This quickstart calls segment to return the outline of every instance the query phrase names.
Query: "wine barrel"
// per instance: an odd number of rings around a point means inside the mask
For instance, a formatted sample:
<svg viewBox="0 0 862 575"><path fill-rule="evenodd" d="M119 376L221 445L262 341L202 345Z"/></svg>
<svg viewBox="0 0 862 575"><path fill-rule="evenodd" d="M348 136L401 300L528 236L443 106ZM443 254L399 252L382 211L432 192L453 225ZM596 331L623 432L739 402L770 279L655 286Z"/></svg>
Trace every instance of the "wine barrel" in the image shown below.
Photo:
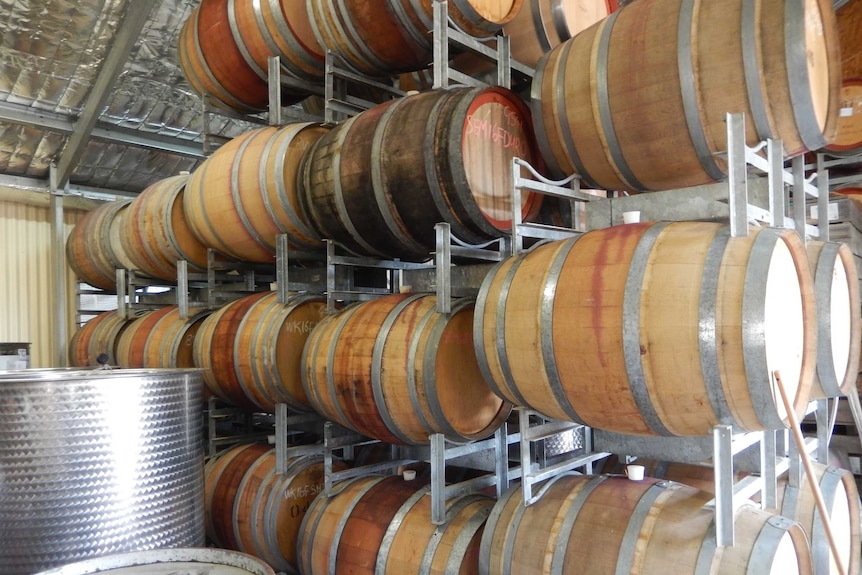
<svg viewBox="0 0 862 575"><path fill-rule="evenodd" d="M315 497L323 490L324 470L322 456L304 456L288 459L285 474L276 474L276 451L261 444L248 444L232 448L208 465L205 472L207 503L207 532L211 539L228 548L245 552L264 560L280 572L296 572L298 563L297 542L302 520ZM342 462L335 460L332 465L336 472L347 467Z"/></svg>
<svg viewBox="0 0 862 575"><path fill-rule="evenodd" d="M86 322L71 338L69 348L69 362L71 367L95 367L99 365L97 358L103 354L107 354L107 365L117 365L117 345L124 332L132 322L128 321L120 316L115 309L100 314Z"/></svg>
<svg viewBox="0 0 862 575"><path fill-rule="evenodd" d="M833 142L826 146L824 151L833 155L854 155L862 153L862 78L844 79L841 90L839 116L836 136Z"/></svg>
<svg viewBox="0 0 862 575"><path fill-rule="evenodd" d="M499 237L511 229L512 158L517 156L532 162L538 160L527 109L513 93L502 88L435 90L384 103L349 119L321 138L305 157L302 172L307 212L320 236L336 240L351 251L366 255L422 260L435 248L435 223L449 222L453 235L473 244ZM535 193L522 194L522 210L525 220L538 210L541 198Z"/></svg>
<svg viewBox="0 0 862 575"><path fill-rule="evenodd" d="M116 350L116 364L123 368L142 368L147 367L145 360L145 351L148 341L148 336L155 324L174 309L171 305L147 313L132 321L120 335L117 341Z"/></svg>
<svg viewBox="0 0 862 575"><path fill-rule="evenodd" d="M220 148L195 171L187 183L183 199L186 217L193 234L205 245L239 260L266 263L273 263L276 253L276 235L286 233L292 247L308 250L320 250L323 246L319 236L311 228L301 208L297 178L300 161L307 149L327 131L316 123L295 123L280 128L270 127L250 131L232 140Z"/></svg>
<svg viewBox="0 0 862 575"><path fill-rule="evenodd" d="M747 431L784 427L786 414L771 376L777 369L798 412L808 403L815 365L816 326L813 281L804 247L794 231L756 227L745 237L730 237L727 227L708 222L634 223L588 232L578 238L544 245L523 256L502 262L485 278L477 301L473 336L480 365L487 382L500 396L554 418L578 422L598 429L638 435L693 436L708 435L719 422Z"/></svg>
<svg viewBox="0 0 862 575"><path fill-rule="evenodd" d="M834 15L829 0L724 0L705 2L690 0L653 0L632 3L552 50L538 65L532 87L535 129L547 165L555 175L581 174L586 187L616 190L657 190L687 187L725 179L726 163L716 156L727 150L725 117L728 112L744 112L748 120L746 138L749 146L768 138L782 139L787 156L818 149L832 141L836 131L841 77Z"/></svg>
<svg viewBox="0 0 862 575"><path fill-rule="evenodd" d="M326 418L370 437L397 444L429 444L429 434L443 433L449 441L460 442L483 438L493 433L508 416L511 406L493 394L483 381L470 344L473 303L469 298L458 301L448 316L436 312L436 296L395 294L350 307L321 321L308 337L302 359L303 385L312 407Z"/></svg>
<svg viewBox="0 0 862 575"><path fill-rule="evenodd" d="M228 15L232 36L246 63L265 81L268 77L268 59L273 56L279 56L283 73L300 79L322 81L325 69L325 51L319 44L312 30L307 3L290 0L271 0L260 2L238 2L234 0L228 2Z"/></svg>
<svg viewBox="0 0 862 575"><path fill-rule="evenodd" d="M269 94L266 65L262 69L255 58L263 58L263 53L250 54L248 48L262 33L255 22L249 22L245 5L250 3L230 0L205 0L195 7L181 29L178 46L178 54L181 69L192 88L200 95L211 99L216 106L243 112L255 112L267 109L269 101ZM306 94L283 89L281 104L287 105L300 101ZM237 27L241 24L247 25L243 31ZM279 22L276 18L272 23L278 26ZM290 58L285 58L285 63L292 62Z"/></svg>
<svg viewBox="0 0 862 575"><path fill-rule="evenodd" d="M511 58L534 69L542 56L558 45L605 18L618 9L618 0L525 0L516 16L503 27L503 33L510 37Z"/></svg>
<svg viewBox="0 0 862 575"><path fill-rule="evenodd" d="M125 268L130 262L120 242L120 221L115 221L130 204L131 199L106 203L90 211L74 226L66 242L66 253L69 264L80 279L92 286L112 291L116 289L116 269Z"/></svg>
<svg viewBox="0 0 862 575"><path fill-rule="evenodd" d="M862 36L858 33L862 26L862 5L856 0L846 1L836 12L838 35L841 47L841 66L844 78L862 78Z"/></svg>
<svg viewBox="0 0 862 575"><path fill-rule="evenodd" d="M193 350L196 334L209 312L197 312L192 309L188 318L182 319L177 305L168 306L169 311L160 316L148 332L143 352L144 367L155 368L179 368L196 367L193 358Z"/></svg>
<svg viewBox="0 0 862 575"><path fill-rule="evenodd" d="M234 501L241 482L248 469L262 456L271 451L270 446L260 443L250 443L232 447L216 458L207 461L204 472L205 480L204 496L205 510L205 528L207 536L219 547L236 549L237 540L232 528L234 509Z"/></svg>
<svg viewBox="0 0 862 575"><path fill-rule="evenodd" d="M856 392L855 384L860 360L860 339L862 335L862 320L860 316L860 299L855 258L849 247L844 243L809 241L806 245L811 269L814 275L814 286L818 312L817 317L817 354L816 371L811 393L811 398L836 397Z"/></svg>
<svg viewBox="0 0 862 575"><path fill-rule="evenodd" d="M134 268L154 277L169 280L177 280L177 260L187 260L190 271L202 271L207 269L207 248L194 237L186 221L183 203L183 191L189 178L186 174L162 180L146 188L129 206L123 220L120 238L123 247Z"/></svg>
<svg viewBox="0 0 862 575"><path fill-rule="evenodd" d="M581 572L597 575L624 573L647 575L713 573L725 575L790 575L811 575L811 554L805 534L799 524L749 505L736 510L734 519L735 541L733 546L715 547L715 512L703 506L712 496L685 485L648 478L642 481L632 481L618 476L589 476L566 473L547 482L542 498L529 506L523 506L519 486L509 490L496 504L486 524L480 547L480 570L483 575L501 575L511 573L561 573Z"/></svg>
<svg viewBox="0 0 862 575"><path fill-rule="evenodd" d="M319 44L338 55L347 66L361 73L372 75L388 75L428 68L433 58L432 48L433 6L430 0L381 0L373 3L357 1L335 3L329 0L309 0L310 22ZM524 0L499 0L489 1L467 0L452 0L448 5L450 18L467 33L476 36L486 36L494 33L514 18Z"/></svg>
<svg viewBox="0 0 862 575"><path fill-rule="evenodd" d="M860 499L854 476L846 470L814 463L815 475L828 511L830 523L840 552L839 559L845 573L858 573L860 568L860 554L862 550L860 531ZM779 499L778 508L781 515L798 521L807 534L811 544L815 573L834 574L839 573L837 563L831 553L821 517L815 503L814 494L805 477L800 478L799 486L791 486L785 476L778 488Z"/></svg>
<svg viewBox="0 0 862 575"><path fill-rule="evenodd" d="M326 313L326 301L320 297L301 295L291 297L286 304L279 304L275 291L251 295L228 304L206 319L197 336L194 348L195 365L206 370L204 374L205 382L212 393L234 404L258 411L273 412L277 403L285 403L292 409L299 411L310 411L310 405L302 384L301 363L304 345L311 331Z"/></svg>
<svg viewBox="0 0 862 575"><path fill-rule="evenodd" d="M331 498L317 497L303 520L298 543L300 571L307 575L336 575L349 573L355 575L447 575L452 574L469 575L478 573L478 546L484 525L493 504L492 498L476 494L463 496L451 502L447 511L448 522L438 527L431 522L431 501L429 487L422 487L419 480L406 481L398 477L361 477L336 485L338 494Z"/></svg>
<svg viewBox="0 0 862 575"><path fill-rule="evenodd" d="M849 471L812 462L815 475L829 513L831 526L837 541L844 573L858 573L862 549L860 533L860 505L859 494L853 475ZM837 566L832 556L819 513L814 500L814 495L805 476L801 477L798 486L790 486L787 474L779 478L777 489L778 498L777 511L783 516L799 522L811 545L815 572L825 574L838 573ZM692 486L705 492L714 493L714 469L709 466L639 459L635 463L644 465L648 476L666 479Z"/></svg>

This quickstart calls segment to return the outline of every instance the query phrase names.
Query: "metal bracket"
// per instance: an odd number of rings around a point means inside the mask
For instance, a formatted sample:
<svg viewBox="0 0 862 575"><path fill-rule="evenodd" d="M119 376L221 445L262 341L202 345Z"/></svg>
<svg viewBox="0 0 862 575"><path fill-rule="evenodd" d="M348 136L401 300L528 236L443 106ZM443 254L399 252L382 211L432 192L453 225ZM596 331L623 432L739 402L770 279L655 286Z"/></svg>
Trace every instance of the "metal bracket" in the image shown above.
<svg viewBox="0 0 862 575"><path fill-rule="evenodd" d="M534 496L532 491L536 483L574 469L583 468L585 473L590 475L593 471L592 465L596 460L603 459L611 454L604 452L592 452L591 429L583 425L546 419L536 412L522 407L516 407L519 417L521 464L520 469L523 500L525 505L530 505L540 499L541 493ZM569 458L546 467L540 467L533 459L531 444L548 438L562 432L582 429L584 433L584 453ZM535 425L531 423L531 415L544 421Z"/></svg>
<svg viewBox="0 0 862 575"><path fill-rule="evenodd" d="M577 173L561 180L553 180L543 177L529 162L517 157L512 160L512 178L513 183L511 204L512 210L512 255L519 255L523 250L523 238L531 238L545 240L562 240L586 231L581 219L580 206L585 202L601 200L601 197L580 192L580 177ZM527 190L568 200L570 204L572 219L570 228L534 223L524 223L521 212L522 200L522 190ZM522 177L522 170L526 170L531 177Z"/></svg>

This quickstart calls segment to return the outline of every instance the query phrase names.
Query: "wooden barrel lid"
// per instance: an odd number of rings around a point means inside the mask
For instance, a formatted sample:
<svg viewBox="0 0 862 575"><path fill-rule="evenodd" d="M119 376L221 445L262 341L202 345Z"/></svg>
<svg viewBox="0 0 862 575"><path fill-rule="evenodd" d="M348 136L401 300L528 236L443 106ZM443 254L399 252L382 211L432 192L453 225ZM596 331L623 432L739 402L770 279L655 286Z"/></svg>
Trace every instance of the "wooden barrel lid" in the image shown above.
<svg viewBox="0 0 862 575"><path fill-rule="evenodd" d="M526 4L525 0L469 0L470 7L485 20L489 22L502 25L513 19L517 14L521 8L522 4ZM456 2L456 8L458 3Z"/></svg>
<svg viewBox="0 0 862 575"><path fill-rule="evenodd" d="M818 124L825 132L830 102L830 67L828 47L825 38L824 22L822 18L805 17L805 43L810 87L813 105L813 109ZM805 14L818 14L821 9L819 0L805 0Z"/></svg>
<svg viewBox="0 0 862 575"><path fill-rule="evenodd" d="M554 19L554 23L558 30L566 30L569 35L561 35L561 41L572 37L606 17L617 9L618 5L616 0L580 0L563 2L558 0L557 2L551 2L551 9Z"/></svg>
<svg viewBox="0 0 862 575"><path fill-rule="evenodd" d="M806 317L804 311L803 296L795 260L790 248L784 241L776 241L771 255L765 280L764 317L763 331L765 351L769 372L779 370L789 398L797 398L805 355L805 327ZM776 401L776 409L783 420L788 415L780 399ZM775 398L781 398L777 386L774 391Z"/></svg>
<svg viewBox="0 0 862 575"><path fill-rule="evenodd" d="M841 102L839 112L837 134L835 140L825 148L830 151L847 151L862 147L862 79L848 79L843 82L840 98Z"/></svg>
<svg viewBox="0 0 862 575"><path fill-rule="evenodd" d="M512 211L511 203L512 177L512 160L517 156L533 164L538 155L535 150L530 124L529 111L515 96L508 92L492 88L481 92L474 99L468 109L462 133L462 153L468 186L481 212L497 229L506 230L511 229ZM522 214L528 214L540 199L536 195L523 192L522 197Z"/></svg>

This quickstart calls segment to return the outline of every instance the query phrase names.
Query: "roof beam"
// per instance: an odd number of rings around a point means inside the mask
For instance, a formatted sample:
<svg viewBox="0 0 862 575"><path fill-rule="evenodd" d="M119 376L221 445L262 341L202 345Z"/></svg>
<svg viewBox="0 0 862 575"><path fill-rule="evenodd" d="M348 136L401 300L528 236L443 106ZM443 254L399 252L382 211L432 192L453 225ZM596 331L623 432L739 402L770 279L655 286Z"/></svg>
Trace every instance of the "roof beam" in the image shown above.
<svg viewBox="0 0 862 575"><path fill-rule="evenodd" d="M127 3L126 13L117 32L115 40L110 48L80 115L74 125L73 131L57 163L57 184L61 189L68 181L85 148L87 142L90 138L99 116L110 94L111 89L124 66L134 45L156 2L152 0L132 0Z"/></svg>
<svg viewBox="0 0 862 575"><path fill-rule="evenodd" d="M118 126L105 121L98 121L92 131L91 135L93 139L170 153L193 158L205 158L200 140L181 139L174 137L151 133L136 129ZM23 105L0 101L0 122L5 122L66 135L73 134L76 124L73 117L49 111L40 110Z"/></svg>

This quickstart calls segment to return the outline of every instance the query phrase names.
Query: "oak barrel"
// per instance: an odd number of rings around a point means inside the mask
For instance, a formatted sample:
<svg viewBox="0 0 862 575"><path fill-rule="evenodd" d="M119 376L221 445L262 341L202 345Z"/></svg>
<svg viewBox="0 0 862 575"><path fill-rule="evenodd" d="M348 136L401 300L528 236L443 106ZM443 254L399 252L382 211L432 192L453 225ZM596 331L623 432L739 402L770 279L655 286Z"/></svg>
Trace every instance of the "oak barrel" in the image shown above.
<svg viewBox="0 0 862 575"><path fill-rule="evenodd" d="M833 142L825 147L824 151L833 155L854 155L862 153L862 79L858 78L844 79L841 90L839 116L836 136Z"/></svg>
<svg viewBox="0 0 862 575"><path fill-rule="evenodd" d="M811 398L836 397L856 392L855 384L860 360L860 339L862 335L862 320L860 316L860 298L855 257L847 244L831 242L808 241L806 245L811 269L814 275L814 285L817 304L817 367L811 394Z"/></svg>
<svg viewBox="0 0 862 575"><path fill-rule="evenodd" d="M844 573L858 573L860 562L860 502L859 493L852 473L846 470L812 462L817 480L830 516L830 523L839 546ZM814 495L805 476L800 477L797 486L790 485L787 474L779 478L777 488L778 499L777 506L778 513L788 518L799 522L811 545L815 572L823 575L838 573L814 499ZM645 465L647 476L666 479L692 486L705 492L715 493L714 470L711 466L638 459L635 463Z"/></svg>
<svg viewBox="0 0 862 575"><path fill-rule="evenodd" d="M853 474L846 470L815 463L814 467L816 478L829 513L830 523L840 551L840 561L843 567L842 573L859 573L861 548L860 539L860 497ZM815 573L834 574L839 573L835 560L831 553L820 514L816 507L814 495L805 477L800 478L798 487L790 485L785 476L778 487L779 500L778 507L781 515L798 521L807 534L811 544Z"/></svg>
<svg viewBox="0 0 862 575"><path fill-rule="evenodd" d="M273 263L276 253L276 236L285 232L292 247L307 250L320 250L323 245L301 209L300 189L297 179L302 154L328 130L315 123L297 123L281 127L270 127L253 130L231 140L201 164L188 181L183 198L186 217L193 234L205 245L239 260L266 263Z"/></svg>
<svg viewBox="0 0 862 575"><path fill-rule="evenodd" d="M122 335L132 322L121 317L116 310L110 310L102 313L91 319L77 330L71 339L69 345L69 364L73 367L98 367L97 358L103 354L107 354L107 365L117 365L117 346Z"/></svg>
<svg viewBox="0 0 862 575"><path fill-rule="evenodd" d="M88 212L73 228L66 242L66 253L69 264L79 278L92 286L112 291L116 289L116 269L124 268L129 265L129 260L120 241L120 223L118 219L131 203L131 200L122 200L104 204Z"/></svg>
<svg viewBox="0 0 862 575"><path fill-rule="evenodd" d="M811 554L805 534L799 524L749 505L740 507L734 517L735 545L716 548L714 511L703 506L713 496L685 485L648 478L642 481L631 481L623 477L576 475L568 473L556 477L546 484L541 499L525 508L520 497L520 487L511 488L496 504L486 524L480 548L480 574L487 575L526 573L604 575L627 573L651 575L712 573L718 575L811 575Z"/></svg>
<svg viewBox="0 0 862 575"><path fill-rule="evenodd" d="M225 306L207 318L197 335L194 350L195 366L205 369L204 380L212 393L234 404L252 409L273 412L277 403L286 403L291 409L310 412L310 405L302 384L301 365L303 348L312 330L326 313L326 304L324 298L305 295L294 295L284 304L279 303L275 291L247 296Z"/></svg>
<svg viewBox="0 0 862 575"><path fill-rule="evenodd" d="M193 89L202 96L207 96L218 106L242 112L254 112L266 109L269 102L269 94L266 67L260 68L250 53L246 44L258 39L261 33L256 18L251 22L246 6L252 3L229 0L203 0L191 13L181 29L178 45L179 62L186 78ZM302 99L305 95L282 89L282 104L287 105ZM241 23L248 28L244 31L237 28Z"/></svg>
<svg viewBox="0 0 862 575"><path fill-rule="evenodd" d="M331 498L317 497L303 520L298 544L300 571L306 575L420 575L472 575L478 573L478 549L483 527L493 505L493 498L476 494L459 497L449 503L446 524L437 527L431 521L431 491L418 480L406 481L399 476L386 478L373 476L353 479L336 485L337 495Z"/></svg>
<svg viewBox="0 0 862 575"><path fill-rule="evenodd" d="M326 134L307 154L302 171L307 212L320 236L335 240L356 254L424 260L435 247L435 223L448 222L455 236L473 244L499 237L511 229L512 159L517 156L533 162L538 159L527 109L513 93L502 88L462 89L432 91L381 104L347 120ZM522 214L527 218L537 211L542 198L531 192L522 195Z"/></svg>
<svg viewBox="0 0 862 575"><path fill-rule="evenodd" d="M681 188L725 179L726 164L716 155L726 151L726 113L745 113L749 146L769 138L781 139L787 156L818 149L833 141L837 124L841 75L835 19L830 0L723 0L703 2L692 0L650 0L630 3L607 18L553 49L538 65L532 87L536 131L545 161L555 175L581 174L585 187L615 190L656 190Z"/></svg>
<svg viewBox="0 0 862 575"><path fill-rule="evenodd" d="M167 306L156 310L150 311L132 321L120 335L117 341L116 350L116 364L123 368L137 368L152 367L145 364L145 352L148 341L148 335L158 321L173 310L173 306Z"/></svg>
<svg viewBox="0 0 862 575"><path fill-rule="evenodd" d="M308 337L302 359L303 385L312 407L324 417L370 437L397 444L429 444L429 434L443 433L449 441L464 442L485 437L493 433L508 416L511 406L493 394L483 380L472 349L470 333L473 314L473 300L459 299L448 316L436 312L436 296L396 294L352 306L321 321Z"/></svg>
<svg viewBox="0 0 862 575"><path fill-rule="evenodd" d="M247 64L265 81L268 77L268 58L275 55L280 58L282 73L302 79L322 81L325 69L325 51L318 42L312 29L307 3L293 0L266 0L255 2L245 2L230 0L228 4L228 15L232 37Z"/></svg>
<svg viewBox="0 0 862 575"><path fill-rule="evenodd" d="M350 0L346 2L334 2L330 0L308 0L312 29L320 44L338 55L346 65L357 71L374 76L395 74L427 68L433 60L432 47L433 11L432 0L379 0L373 3L360 0ZM484 37L493 34L514 18L524 0L453 0L448 3L449 17L468 34Z"/></svg>
<svg viewBox="0 0 862 575"><path fill-rule="evenodd" d="M207 248L194 237L187 223L183 203L183 192L189 177L185 174L161 180L147 187L129 206L122 221L120 241L134 267L153 277L169 280L177 280L177 260L187 260L190 271L204 271L207 266Z"/></svg>
<svg viewBox="0 0 862 575"><path fill-rule="evenodd" d="M577 238L543 245L524 256L503 261L485 278L477 301L473 336L479 364L488 383L500 396L554 418L584 423L594 428L637 435L694 436L711 434L713 425L724 423L746 431L784 428L786 415L770 374L779 369L795 408L800 411L808 402L815 367L816 319L813 281L804 247L795 231L756 227L745 237L730 237L727 226L703 222L629 224L589 232Z"/></svg>
<svg viewBox="0 0 862 575"><path fill-rule="evenodd" d="M167 306L168 311L160 315L146 335L146 341L143 352L144 367L153 368L184 368L195 367L193 359L193 348L197 332L210 312L192 308L187 318L182 318L178 305Z"/></svg>
<svg viewBox="0 0 862 575"><path fill-rule="evenodd" d="M862 35L858 34L862 26L862 4L856 0L836 3L835 5L844 4L836 11L838 34L841 47L841 66L844 78L862 78Z"/></svg>
<svg viewBox="0 0 862 575"><path fill-rule="evenodd" d="M245 552L264 560L279 572L296 572L298 563L297 542L302 521L313 500L323 490L324 472L322 456L304 456L287 459L285 474L276 474L276 451L262 444L247 444L232 448L207 465L205 472L207 523L207 532L212 540L225 547ZM346 465L337 460L332 463L335 471L343 470Z"/></svg>

